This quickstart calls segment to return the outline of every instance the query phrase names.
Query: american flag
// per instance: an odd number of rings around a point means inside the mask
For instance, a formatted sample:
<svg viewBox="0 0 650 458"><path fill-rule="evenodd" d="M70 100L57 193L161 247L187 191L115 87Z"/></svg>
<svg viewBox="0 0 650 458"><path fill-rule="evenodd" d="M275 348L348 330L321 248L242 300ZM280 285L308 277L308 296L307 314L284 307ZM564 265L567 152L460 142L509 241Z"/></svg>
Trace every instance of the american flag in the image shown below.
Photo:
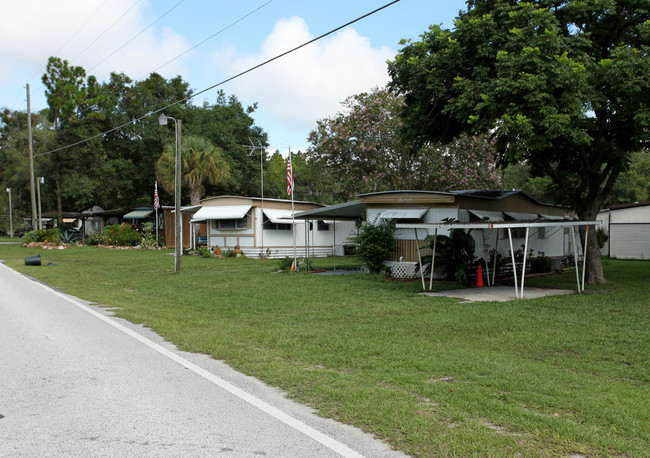
<svg viewBox="0 0 650 458"><path fill-rule="evenodd" d="M290 155L287 164L287 192L288 196L293 194L294 186L294 180L292 166L291 161L291 157Z"/></svg>
<svg viewBox="0 0 650 458"><path fill-rule="evenodd" d="M154 209L156 209L156 210L160 208L159 197L157 190L157 182L155 183L154 202Z"/></svg>

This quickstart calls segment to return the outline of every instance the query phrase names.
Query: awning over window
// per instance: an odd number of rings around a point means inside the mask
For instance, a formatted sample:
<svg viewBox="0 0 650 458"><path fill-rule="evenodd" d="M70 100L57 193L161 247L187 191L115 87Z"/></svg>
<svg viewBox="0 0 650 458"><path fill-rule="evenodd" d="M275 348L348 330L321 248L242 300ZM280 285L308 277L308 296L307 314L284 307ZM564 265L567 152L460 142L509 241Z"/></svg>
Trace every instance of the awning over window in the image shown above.
<svg viewBox="0 0 650 458"><path fill-rule="evenodd" d="M517 221L534 221L538 219L539 219L537 214L526 213L520 212L505 211L504 213L509 217Z"/></svg>
<svg viewBox="0 0 650 458"><path fill-rule="evenodd" d="M424 208L404 208L400 209L396 209L384 210L379 214L379 218L384 219L420 219L426 213L428 209Z"/></svg>
<svg viewBox="0 0 650 458"><path fill-rule="evenodd" d="M198 222L208 220L231 219L243 219L253 205L234 205L232 206L204 206L195 213L192 219L192 222Z"/></svg>
<svg viewBox="0 0 650 458"><path fill-rule="evenodd" d="M135 210L128 213L123 216L124 219L144 219L150 215L155 210L149 209L145 209L147 210Z"/></svg>
<svg viewBox="0 0 650 458"><path fill-rule="evenodd" d="M552 215L543 214L539 214L540 217L545 220L556 221L563 221L565 220L564 216Z"/></svg>
<svg viewBox="0 0 650 458"><path fill-rule="evenodd" d="M284 224L292 224L292 210L272 209L264 209L263 212L269 220L269 221L273 223Z"/></svg>
<svg viewBox="0 0 650 458"><path fill-rule="evenodd" d="M482 220L489 221L504 221L504 216L502 212L498 211L471 210L469 210L470 213Z"/></svg>

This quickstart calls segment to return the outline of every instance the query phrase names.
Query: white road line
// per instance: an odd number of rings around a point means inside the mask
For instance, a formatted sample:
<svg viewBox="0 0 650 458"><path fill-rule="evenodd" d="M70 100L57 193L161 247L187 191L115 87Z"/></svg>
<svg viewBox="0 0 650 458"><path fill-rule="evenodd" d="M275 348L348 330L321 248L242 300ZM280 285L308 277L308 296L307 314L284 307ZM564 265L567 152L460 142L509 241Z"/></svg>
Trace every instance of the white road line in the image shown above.
<svg viewBox="0 0 650 458"><path fill-rule="evenodd" d="M16 274L20 275L57 296L65 300L96 317L147 346L190 370L209 381L243 400L271 416L281 421L301 433L311 438L344 457L355 458L363 458L363 456L349 447L326 435L258 398L233 385L225 380L198 366L121 324L75 300L68 296L53 289L46 285L32 280L27 277L0 263L5 268Z"/></svg>

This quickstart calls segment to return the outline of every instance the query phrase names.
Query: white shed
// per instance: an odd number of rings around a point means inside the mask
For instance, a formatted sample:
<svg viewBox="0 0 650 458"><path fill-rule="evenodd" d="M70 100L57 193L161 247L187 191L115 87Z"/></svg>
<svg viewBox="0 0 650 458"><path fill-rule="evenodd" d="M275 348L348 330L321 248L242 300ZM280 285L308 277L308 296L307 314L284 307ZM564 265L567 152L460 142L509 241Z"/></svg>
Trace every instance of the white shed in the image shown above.
<svg viewBox="0 0 650 458"><path fill-rule="evenodd" d="M637 203L611 206L601 211L597 219L603 221L602 227L608 234L608 240L601 250L601 254L622 259L650 259L650 202Z"/></svg>

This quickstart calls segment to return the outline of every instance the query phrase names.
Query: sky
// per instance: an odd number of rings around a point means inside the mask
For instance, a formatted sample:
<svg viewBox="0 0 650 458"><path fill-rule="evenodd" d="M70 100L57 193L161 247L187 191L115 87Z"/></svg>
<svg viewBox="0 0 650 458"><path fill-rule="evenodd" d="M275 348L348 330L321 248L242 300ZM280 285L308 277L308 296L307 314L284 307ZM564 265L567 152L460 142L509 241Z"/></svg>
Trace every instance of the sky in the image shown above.
<svg viewBox="0 0 650 458"><path fill-rule="evenodd" d="M278 55L388 4L392 0L243 0L237 1L211 0L30 0L26 1L0 0L0 108L26 111L26 84L30 85L32 112L47 108L42 79L49 56L56 56L84 69L100 81L107 81L111 72L123 73L135 80L145 79L153 71L169 79L180 75L195 92L202 91ZM316 127L317 120L333 116L342 111L341 102L348 97L386 84L388 80L386 61L393 59L401 47L400 39L418 40L432 23L451 28L459 11L465 9L465 1L401 0L396 3L308 46L193 98L193 104L215 103L219 88L229 95L236 95L245 106L258 103L254 115L255 123L269 134L269 151L279 150L283 155L308 148L308 133Z"/></svg>

